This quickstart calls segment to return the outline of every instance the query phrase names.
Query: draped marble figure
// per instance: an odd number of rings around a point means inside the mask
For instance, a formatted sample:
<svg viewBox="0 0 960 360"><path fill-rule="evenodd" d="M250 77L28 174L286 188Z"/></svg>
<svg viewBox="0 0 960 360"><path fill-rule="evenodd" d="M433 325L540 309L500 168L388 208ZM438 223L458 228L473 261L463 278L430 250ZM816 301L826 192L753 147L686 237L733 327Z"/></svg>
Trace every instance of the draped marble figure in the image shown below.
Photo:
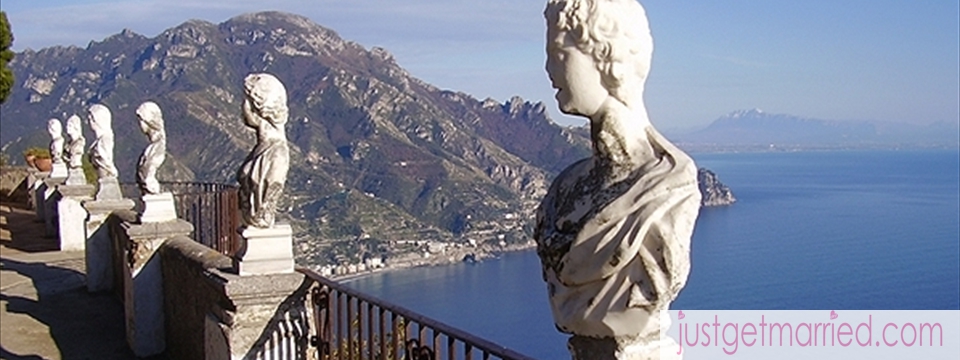
<svg viewBox="0 0 960 360"><path fill-rule="evenodd" d="M81 121L80 117L76 115L73 115L68 118L66 125L66 145L64 149L65 157L68 168L72 170L81 169L82 167L82 160L85 144L85 139L82 134Z"/></svg>
<svg viewBox="0 0 960 360"><path fill-rule="evenodd" d="M94 140L90 147L89 154L90 161L96 170L100 178L115 178L119 175L113 159L114 141L114 134L112 128L112 116L110 110L105 106L101 104L95 104L90 106L88 110L89 120L89 124L95 136Z"/></svg>
<svg viewBox="0 0 960 360"><path fill-rule="evenodd" d="M142 194L159 194L162 190L156 177L159 168L165 160L166 146L166 137L161 109L156 103L148 101L141 104L136 111L141 131L145 134L149 142L139 159L137 175L137 182Z"/></svg>
<svg viewBox="0 0 960 360"><path fill-rule="evenodd" d="M63 157L64 145L64 140L61 121L55 118L53 118L48 120L48 125L47 129L49 134L51 137L51 141L49 145L49 149L53 164L62 164L64 161Z"/></svg>
<svg viewBox="0 0 960 360"><path fill-rule="evenodd" d="M535 235L554 320L562 332L593 338L613 338L649 344L660 334L658 310L667 309L685 284L689 271L689 245L700 202L697 181L697 169L692 159L668 141L651 125L643 101L644 84L650 68L653 44L644 10L636 0L550 0L545 11L547 26L547 69L561 112L589 118L593 155L566 168L552 184L538 209Z"/></svg>
<svg viewBox="0 0 960 360"><path fill-rule="evenodd" d="M257 143L247 157L238 171L237 178L240 188L239 193L240 211L244 225L260 228L268 228L274 225L276 211L289 168L289 151L284 126L288 118L287 95L284 85L275 77L269 74L251 74L244 79L244 91L245 97L242 109L244 124L256 131Z"/></svg>

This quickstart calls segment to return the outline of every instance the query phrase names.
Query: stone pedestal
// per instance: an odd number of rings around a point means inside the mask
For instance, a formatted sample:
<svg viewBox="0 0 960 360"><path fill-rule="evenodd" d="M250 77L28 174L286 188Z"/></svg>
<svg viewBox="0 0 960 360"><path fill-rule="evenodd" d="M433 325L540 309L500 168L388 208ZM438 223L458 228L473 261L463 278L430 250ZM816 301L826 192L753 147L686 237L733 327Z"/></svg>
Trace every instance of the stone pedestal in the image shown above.
<svg viewBox="0 0 960 360"><path fill-rule="evenodd" d="M48 177L42 179L37 185L35 193L36 213L39 221L44 222L47 236L55 236L54 218L55 220L56 202L55 196L57 187L65 182L65 178L58 178Z"/></svg>
<svg viewBox="0 0 960 360"><path fill-rule="evenodd" d="M177 219L177 214L172 193L166 192L158 194L146 194L142 196L143 208L139 216L140 223L163 222L171 221Z"/></svg>
<svg viewBox="0 0 960 360"><path fill-rule="evenodd" d="M94 192L94 187L91 185L61 185L57 187L57 193L59 193L59 199L56 205L57 219L57 231L60 241L60 251L84 251L86 242L86 233L85 222L87 218L87 213L81 204L83 201L92 199Z"/></svg>
<svg viewBox="0 0 960 360"><path fill-rule="evenodd" d="M166 356L171 359L291 359L302 357L303 353L315 353L317 349L309 346L309 331L311 321L317 321L312 317L310 295L315 283L298 273L251 276L239 276L233 273L231 259L188 238L178 237L167 240L157 254L161 256L164 286L165 312L168 319L178 319L168 322ZM309 354L305 358L315 358Z"/></svg>
<svg viewBox="0 0 960 360"><path fill-rule="evenodd" d="M138 357L146 357L162 353L166 346L165 342L162 275L162 271L159 257L153 255L167 239L177 236L190 236L194 227L186 221L176 219L168 222L152 222L137 224L124 221L119 227L121 243L113 246L126 246L123 280L125 315L128 345Z"/></svg>
<svg viewBox="0 0 960 360"><path fill-rule="evenodd" d="M61 162L52 164L52 169L50 173L50 177L61 178L66 178L68 175L68 171L65 163Z"/></svg>
<svg viewBox="0 0 960 360"><path fill-rule="evenodd" d="M119 184L118 179L114 177L109 178L98 178L98 188L95 197L96 201L107 201L124 199Z"/></svg>
<svg viewBox="0 0 960 360"><path fill-rule="evenodd" d="M237 255L238 259L237 269L240 275L257 275L291 273L294 271L292 236L292 227L288 224L278 224L271 228L264 228L248 227L241 229L240 233L243 239L243 245Z"/></svg>
<svg viewBox="0 0 960 360"><path fill-rule="evenodd" d="M87 180L82 168L75 168L71 169L68 169L68 173L65 182L66 185L88 185Z"/></svg>
<svg viewBox="0 0 960 360"><path fill-rule="evenodd" d="M121 199L114 200L93 200L83 201L82 205L87 212L88 216L85 223L86 234L85 257L87 290L92 292L112 290L114 278L113 255L114 251L109 228L105 223L109 215L115 211L133 209L135 204L131 199Z"/></svg>

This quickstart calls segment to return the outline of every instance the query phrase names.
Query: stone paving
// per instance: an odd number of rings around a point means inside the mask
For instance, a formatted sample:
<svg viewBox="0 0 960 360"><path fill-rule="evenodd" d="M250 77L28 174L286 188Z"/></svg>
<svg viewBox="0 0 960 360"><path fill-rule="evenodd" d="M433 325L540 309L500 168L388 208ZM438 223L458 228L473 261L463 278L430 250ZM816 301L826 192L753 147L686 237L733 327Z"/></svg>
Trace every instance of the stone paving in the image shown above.
<svg viewBox="0 0 960 360"><path fill-rule="evenodd" d="M35 213L19 203L0 203L0 359L136 359L126 344L124 326L123 307L116 295L111 292L91 294L86 291L83 252L60 252L56 239L43 237L43 224L35 221Z"/></svg>

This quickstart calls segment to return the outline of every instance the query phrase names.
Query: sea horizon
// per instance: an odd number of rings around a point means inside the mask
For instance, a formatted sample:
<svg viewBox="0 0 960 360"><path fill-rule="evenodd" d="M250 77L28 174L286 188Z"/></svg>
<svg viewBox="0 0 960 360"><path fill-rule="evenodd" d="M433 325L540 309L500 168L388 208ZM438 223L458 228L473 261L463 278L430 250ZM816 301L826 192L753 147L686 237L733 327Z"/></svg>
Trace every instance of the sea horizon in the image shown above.
<svg viewBox="0 0 960 360"><path fill-rule="evenodd" d="M810 152L693 154L698 165L713 170L739 200L731 206L701 209L692 243L690 279L670 309L754 310L775 309L818 310L960 309L960 204L960 150L871 150L863 151L816 151ZM388 271L345 281L350 286L535 357L547 359L569 356L565 347L566 336L554 329L535 251L524 250L472 265L462 264Z"/></svg>

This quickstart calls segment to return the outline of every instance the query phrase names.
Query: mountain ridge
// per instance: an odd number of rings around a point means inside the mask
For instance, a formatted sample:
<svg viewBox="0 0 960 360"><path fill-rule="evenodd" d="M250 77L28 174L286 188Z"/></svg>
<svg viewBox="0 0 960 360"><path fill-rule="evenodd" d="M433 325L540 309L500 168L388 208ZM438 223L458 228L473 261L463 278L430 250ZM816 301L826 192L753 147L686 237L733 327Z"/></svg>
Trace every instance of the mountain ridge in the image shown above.
<svg viewBox="0 0 960 360"><path fill-rule="evenodd" d="M868 148L901 147L958 147L960 143L956 136L960 128L957 124L937 123L926 125L862 120L857 121L826 120L786 114L771 114L756 108L748 110L738 110L719 117L703 129L677 134L670 136L683 147L700 149L707 148L719 149L740 147L821 148Z"/></svg>
<svg viewBox="0 0 960 360"><path fill-rule="evenodd" d="M168 138L168 160L161 169L161 180L232 182L237 167L255 142L253 133L241 125L242 77L251 72L268 72L280 78L287 88L291 116L285 128L291 147L292 166L283 209L296 229L301 260L316 264L379 253L388 241L426 236L433 241L487 241L521 243L528 241L523 219L530 217L551 176L568 164L589 155L588 141L549 120L544 105L515 97L501 103L435 87L407 73L384 48L366 48L298 15L275 12L242 14L218 24L192 19L150 38L125 29L100 41L91 41L86 48L56 47L20 53L11 65L19 79L9 101L1 108L4 130L0 137L6 152L16 153L28 146L47 146L46 119L83 113L91 103L103 103L113 110L117 163L123 182L132 180L136 159L146 143L136 126L134 110L142 101L156 101L164 112Z"/></svg>

